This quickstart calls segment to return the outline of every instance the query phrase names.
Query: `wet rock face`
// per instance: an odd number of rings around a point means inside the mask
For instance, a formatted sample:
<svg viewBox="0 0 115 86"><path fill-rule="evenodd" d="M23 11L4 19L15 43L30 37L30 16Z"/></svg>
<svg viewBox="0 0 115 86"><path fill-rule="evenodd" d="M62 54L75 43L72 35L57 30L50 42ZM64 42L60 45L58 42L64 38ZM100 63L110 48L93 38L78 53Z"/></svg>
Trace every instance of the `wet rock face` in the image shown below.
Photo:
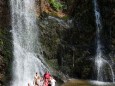
<svg viewBox="0 0 115 86"><path fill-rule="evenodd" d="M98 0L99 6L100 6L100 10L102 18L103 30L105 31L103 33L105 40L103 40L105 47L106 50L107 48L106 54L109 56L107 56L110 61L112 60L113 63L115 62L115 0ZM115 64L112 65L113 69L114 73L115 71L114 67L115 65ZM109 78L108 81L110 80L111 81L110 79L112 78Z"/></svg>
<svg viewBox="0 0 115 86"><path fill-rule="evenodd" d="M9 60L10 62L9 57L11 57L10 54L11 54L11 50L8 50L12 48L8 46L11 46L11 33L9 32L10 30L10 14L9 1L7 0L0 0L0 86L3 86L5 83L5 81L7 77L6 72L9 73L8 70L9 70L8 67L9 69L8 65L10 65Z"/></svg>
<svg viewBox="0 0 115 86"><path fill-rule="evenodd" d="M3 42L2 44L3 40L1 38L2 35L0 34L0 86L2 86L3 85L4 77L5 74L4 75L4 71L5 73L3 63L4 61L3 62L3 57L1 56L3 48L3 44L2 46ZM0 19L4 21L3 18L4 20L3 14L4 14L3 10L4 4L4 0L0 0ZM1 34L2 28L1 29L3 22L1 20L0 22L0 32Z"/></svg>
<svg viewBox="0 0 115 86"><path fill-rule="evenodd" d="M74 1L78 3L74 3L73 2L74 0L70 3L66 2L70 5L68 11L69 9L74 10L71 12L75 12L71 15L73 17L72 20L66 20L66 21L56 18L51 17L49 18L47 17L42 19L39 24L40 24L41 34L41 42L43 46L44 50L43 53L46 58L51 59L57 59L58 65L59 65L59 69L65 73L71 75L69 76L86 79L91 79L92 75L90 74L93 72L93 68L94 62L92 58L95 54L95 41L96 33L94 15L93 9L92 2L91 0L80 0ZM73 3L76 6L72 8L70 7L73 6ZM63 21L65 22L62 22Z"/></svg>
<svg viewBox="0 0 115 86"><path fill-rule="evenodd" d="M80 78L89 78L93 77L94 80L95 78L94 74L93 76L89 74L95 73L94 72L92 67L94 66L94 59L96 51L96 46L95 42L96 36L96 27L95 22L94 9L93 2L90 0L85 0L79 1L81 0L76 0L74 4L75 4L74 10L72 9L71 11L75 13L71 14L74 16L74 25L73 29L70 29L69 33L71 34L67 36L62 40L66 40L67 44L72 47L68 49L66 44L66 48L67 49L61 50L68 53L65 60L66 66L67 64L70 68L70 72L72 70L74 71L72 73L77 75L73 75L76 76ZM110 56L108 55L111 55L113 61L115 61L115 60L113 57L115 56L113 53L115 49L115 42L114 37L115 39L114 31L115 33L114 27L115 29L115 22L114 20L115 16L114 10L115 12L115 1L113 0L98 0L98 2L102 19L101 18L102 22L103 29L102 31L101 38L103 47L103 51L105 55L105 56L109 57L106 59L111 59L109 58ZM68 62L73 62L73 65L70 63ZM68 68L64 70L66 71L67 70ZM69 59L67 58L71 58L71 60ZM74 65L75 65L77 66L74 67ZM64 57L66 55L65 53ZM72 54L73 52L73 56ZM69 38L70 37L72 38ZM94 58L91 58L92 57ZM69 63L66 63L67 62ZM85 66L86 65L88 66ZM93 66L90 66L91 65ZM108 80L109 82L109 79Z"/></svg>
<svg viewBox="0 0 115 86"><path fill-rule="evenodd" d="M0 0L0 21L1 19L0 23L0 27L5 27L9 24L10 16L9 18L10 13L9 6L9 1L7 0Z"/></svg>
<svg viewBox="0 0 115 86"><path fill-rule="evenodd" d="M101 0L100 2L99 0L101 15L102 15L102 19L103 27L106 31L105 36L106 34L106 41L109 40L109 46L113 51L115 48L115 33L114 35L115 29L115 7L114 3L115 5L115 0Z"/></svg>
<svg viewBox="0 0 115 86"><path fill-rule="evenodd" d="M60 45L65 31L69 28L69 25L67 25L67 22L61 19L55 17L49 16L45 18L44 18L41 20L40 20L39 24L41 32L40 38L41 36L40 40L41 38L41 44L42 42L44 52L43 52L46 58L50 59L54 59L57 58L57 55L59 43Z"/></svg>
<svg viewBox="0 0 115 86"><path fill-rule="evenodd" d="M72 76L77 76L75 77L86 79L84 78L91 79L93 74L91 73L95 72L93 70L94 63L95 49L96 45L95 47L96 30L95 26L95 22L94 18L95 19L93 7L93 4L91 0L77 0L76 2L77 4L75 5L74 18L74 26L72 30L71 29L72 39L70 37L71 42L72 42L71 45L72 45L74 49L72 50L73 54L73 55L69 56L72 57L74 61L70 60L74 63L75 66L71 67L71 69L74 75ZM68 43L70 44L69 41ZM71 40L75 40L73 41Z"/></svg>
<svg viewBox="0 0 115 86"><path fill-rule="evenodd" d="M96 77L96 75L93 67L95 66L94 61L95 56L96 52L96 27L94 10L93 1L91 0L60 0L60 1L65 3L67 7L66 10L67 14L72 18L72 22L71 24L65 23L70 26L69 27L65 27L67 26L61 22L60 24L60 20L62 19L50 18L52 17L49 18L43 15L43 17L39 24L41 31L41 42L43 46L44 51L43 52L44 56L49 59L56 59L58 63L59 67L59 69L63 71L65 74L69 74L70 76L85 79L95 79ZM115 56L113 53L114 50L115 52L115 34L114 36L115 29L114 31L115 25L114 19L115 17L115 6L114 8L115 1L113 0L98 0L99 8L100 8L100 12L102 19L103 30L101 35L104 53L107 56L109 56L109 54L113 57ZM114 60L115 62L115 59L113 59ZM112 53L111 51L112 49Z"/></svg>
<svg viewBox="0 0 115 86"><path fill-rule="evenodd" d="M104 31L103 34L105 37L103 38L105 38L104 42L106 45L104 46L107 46L111 51L111 49L114 45L114 29L112 28L115 28L115 15L114 17L115 13L114 14L115 5L114 7L115 1L113 0L100 0L102 1L98 1L99 5L102 18L102 22L105 33Z"/></svg>
<svg viewBox="0 0 115 86"><path fill-rule="evenodd" d="M3 83L5 79L5 68L6 66L4 60L3 62L3 58L4 57L0 56L0 86L2 86Z"/></svg>

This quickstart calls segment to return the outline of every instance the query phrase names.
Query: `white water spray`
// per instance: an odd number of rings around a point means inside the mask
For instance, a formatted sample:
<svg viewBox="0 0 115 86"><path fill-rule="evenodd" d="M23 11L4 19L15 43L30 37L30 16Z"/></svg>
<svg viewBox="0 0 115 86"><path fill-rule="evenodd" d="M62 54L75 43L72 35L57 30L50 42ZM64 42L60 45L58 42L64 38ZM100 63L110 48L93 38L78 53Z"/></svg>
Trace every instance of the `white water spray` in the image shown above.
<svg viewBox="0 0 115 86"><path fill-rule="evenodd" d="M13 70L13 80L11 86L27 86L27 85L29 81L32 85L33 79L33 78L36 72L37 72L41 75L45 74L44 73L47 69L45 65L44 66L44 61L41 54L39 39L38 40L39 34L39 28L37 26L36 21L35 0L10 0L11 7L12 25L13 42L14 48L13 55L14 53Z"/></svg>
<svg viewBox="0 0 115 86"><path fill-rule="evenodd" d="M96 54L95 61L97 72L97 80L100 81L104 81L104 76L107 76L103 74L105 73L103 72L104 70L104 66L105 64L108 65L109 69L110 68L112 80L114 83L114 73L112 67L108 61L104 59L104 56L102 50L101 38L100 34L101 36L102 27L100 14L97 2L97 0L93 0L94 5L94 9L96 21L97 34L96 32L97 38L97 45Z"/></svg>

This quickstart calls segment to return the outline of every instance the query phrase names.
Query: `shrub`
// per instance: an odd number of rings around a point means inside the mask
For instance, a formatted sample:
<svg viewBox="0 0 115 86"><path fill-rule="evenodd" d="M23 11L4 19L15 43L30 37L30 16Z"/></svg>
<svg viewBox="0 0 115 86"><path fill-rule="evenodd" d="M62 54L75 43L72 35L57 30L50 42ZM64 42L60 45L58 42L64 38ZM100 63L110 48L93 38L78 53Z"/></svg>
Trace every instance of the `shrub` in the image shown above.
<svg viewBox="0 0 115 86"><path fill-rule="evenodd" d="M49 0L49 2L53 7L56 11L61 10L63 6L61 3L55 0Z"/></svg>

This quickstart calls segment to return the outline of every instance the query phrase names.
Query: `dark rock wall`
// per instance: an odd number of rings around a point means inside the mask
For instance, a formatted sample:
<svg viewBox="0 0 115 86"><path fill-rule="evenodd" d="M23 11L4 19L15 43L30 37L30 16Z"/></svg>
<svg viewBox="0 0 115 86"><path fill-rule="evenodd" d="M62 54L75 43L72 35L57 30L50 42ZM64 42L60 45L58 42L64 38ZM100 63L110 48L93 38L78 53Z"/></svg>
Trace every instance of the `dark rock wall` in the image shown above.
<svg viewBox="0 0 115 86"><path fill-rule="evenodd" d="M66 27L61 21L62 24L60 24L53 19L54 20L45 20L43 19L47 24L42 23L41 31L41 42L44 47L44 55L49 59L57 59L59 70L63 71L66 74L68 74L73 77L84 78L82 79L88 78L92 78L91 71L92 73L93 66L91 65L94 65L93 58L92 58L95 54L95 43L96 33L95 24L95 20L92 1L88 0L77 0L70 3L68 4L70 5L68 10L70 10L71 9L74 14L70 14L71 17L72 15L72 20L65 20L65 23L70 27ZM75 5L75 7L71 8L71 6ZM67 21L72 23L67 23ZM75 2L77 3L72 3Z"/></svg>
<svg viewBox="0 0 115 86"><path fill-rule="evenodd" d="M10 12L9 1L7 0L0 0L0 86L3 86L8 78L10 74L11 68L11 63L12 57L11 59L12 55L12 50L11 37L11 33L9 32L10 30Z"/></svg>
<svg viewBox="0 0 115 86"><path fill-rule="evenodd" d="M94 65L93 62L93 58L92 58L95 54L95 41L96 33L95 24L95 20L92 1L90 0L78 0L74 2L75 5L74 10L74 14L71 16L74 18L73 23L74 23L74 27L69 30L71 31L68 31L69 35L68 33L64 39L67 43L70 46L66 46L65 51L66 49L66 54L64 59L66 60L65 62L65 66L69 65L67 66L70 67L64 70L66 71L68 69L70 69L71 70L67 72L71 74L71 76L79 78L84 78L82 79L88 78L86 79L91 78L92 78L92 75L90 75L94 72L92 71L93 67L92 65Z"/></svg>
<svg viewBox="0 0 115 86"><path fill-rule="evenodd" d="M103 30L104 30L103 33L104 40L103 41L105 53L103 53L107 56L106 60L107 58L109 62L113 63L112 66L114 72L115 72L115 68L114 70L115 64L114 65L115 61L115 0L100 0L98 1L100 8L100 10L102 18ZM111 78L107 79L110 80L110 79Z"/></svg>
<svg viewBox="0 0 115 86"><path fill-rule="evenodd" d="M104 38L106 38L105 42L109 43L109 48L113 51L114 51L115 45L114 40L115 42L115 34L114 36L115 28L115 4L114 6L115 2L114 0L101 0L100 2L99 0L100 12L101 10L102 21L103 27L105 31L105 33L104 33L106 37Z"/></svg>
<svg viewBox="0 0 115 86"><path fill-rule="evenodd" d="M50 62L50 64L56 68L58 67L57 60L58 59L59 66L61 66L61 60L60 62L61 57L59 56L58 52L60 53L62 51L63 54L62 48L61 51L59 50L59 46L63 44L60 42L64 39L62 39L64 35L66 30L70 28L69 27L63 24L65 24L68 22L64 22L62 19L63 22L61 22L60 18L59 21L55 20L59 18L52 17L56 19L49 18L47 17L45 18L43 18L44 19L40 20L39 24L40 28L41 32L40 30L41 34L40 32L41 42L43 50L44 57L49 60L53 60L53 63ZM57 64L52 64L55 63Z"/></svg>
<svg viewBox="0 0 115 86"><path fill-rule="evenodd" d="M48 23L48 25L43 25L44 29L43 28L41 29L42 37L42 43L44 47L44 54L46 58L50 59L55 58L53 59L57 59L58 65L60 70L64 72L65 74L69 74L71 76L84 79L95 79L96 75L96 73L94 69L94 59L96 52L96 25L95 21L94 10L93 1L91 0L71 0L65 1L67 0L61 0L61 1L66 3L67 7L66 11L69 16L73 20L71 24L73 25L68 28L64 26L63 28L60 24L59 26L56 21L52 21L46 20ZM114 32L114 27L115 7L114 8L115 1L113 0L98 0L98 2L102 19L101 18L103 28L102 32L101 37L103 48L104 49L102 49L106 57L107 56L109 58L110 55L114 56Z"/></svg>

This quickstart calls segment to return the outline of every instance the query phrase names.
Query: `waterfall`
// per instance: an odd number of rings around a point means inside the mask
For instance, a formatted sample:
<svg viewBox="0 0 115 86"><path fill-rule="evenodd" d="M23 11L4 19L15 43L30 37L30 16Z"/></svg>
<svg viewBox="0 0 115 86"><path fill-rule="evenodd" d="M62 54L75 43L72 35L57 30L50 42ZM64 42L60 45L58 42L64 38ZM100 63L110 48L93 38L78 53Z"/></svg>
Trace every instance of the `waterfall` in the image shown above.
<svg viewBox="0 0 115 86"><path fill-rule="evenodd" d="M108 65L109 71L110 69L110 74L112 78L113 83L114 81L114 74L111 64L105 59L103 58L105 57L102 51L103 47L102 48L101 38L102 26L101 22L101 18L98 6L97 1L98 0L93 0L94 7L95 17L96 23L97 33L96 31L97 38L96 42L97 46L95 59L95 63L97 71L97 80L99 81L103 81L106 79L104 78L108 76L104 74L107 74L105 73L106 71L104 67L106 66L104 65Z"/></svg>
<svg viewBox="0 0 115 86"><path fill-rule="evenodd" d="M47 68L44 64L45 64L45 62L42 57L42 54L40 45L38 37L39 37L39 29L36 23L36 15L35 0L10 0L12 21L12 30L13 42L14 48L13 53L14 57L13 66L13 79L11 85L12 86L27 86L28 82L33 83L34 76L37 71L39 75L43 75Z"/></svg>

